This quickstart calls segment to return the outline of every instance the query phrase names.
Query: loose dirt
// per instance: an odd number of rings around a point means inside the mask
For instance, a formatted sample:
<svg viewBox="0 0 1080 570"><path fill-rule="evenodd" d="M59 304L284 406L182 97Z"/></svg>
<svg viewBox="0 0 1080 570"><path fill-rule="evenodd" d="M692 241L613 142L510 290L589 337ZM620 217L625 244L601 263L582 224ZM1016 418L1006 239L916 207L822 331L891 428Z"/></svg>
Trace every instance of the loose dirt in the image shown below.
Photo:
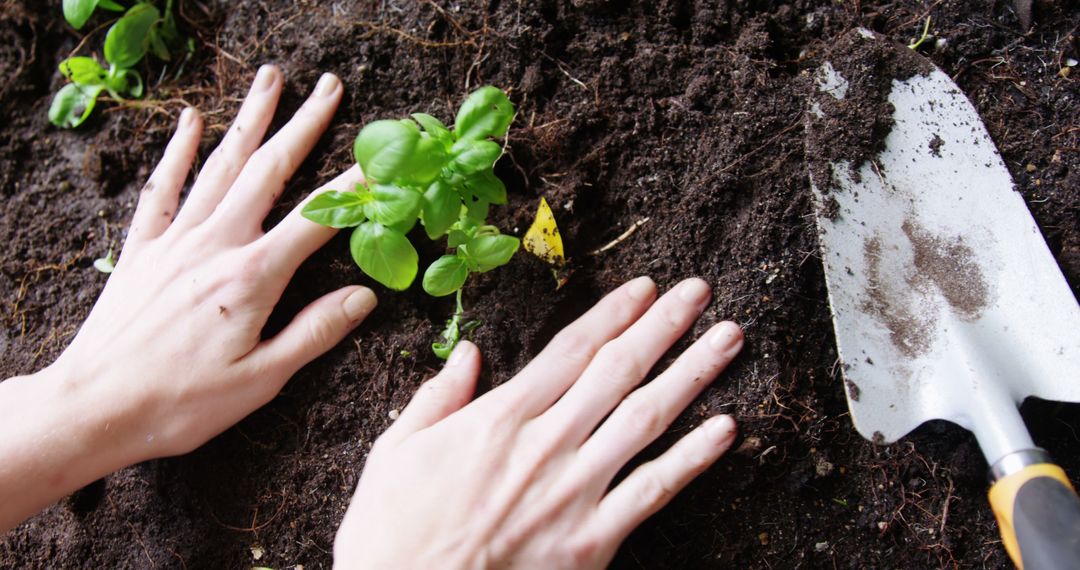
<svg viewBox="0 0 1080 570"><path fill-rule="evenodd" d="M1008 566L986 498L986 466L971 435L952 425L932 422L891 447L866 442L852 429L838 369L804 155L805 94L830 47L858 25L905 43L919 36L928 15L931 35L919 49L956 80L978 109L1075 293L1080 282L1080 117L1075 74L1060 72L1078 58L1076 2L1035 2L1032 30L1022 28L1008 2L687 1L389 2L179 1L181 25L199 48L178 79L155 63L144 69L150 97L123 105L108 103L78 132L58 131L45 120L51 95L62 83L55 66L82 38L61 24L59 3L0 2L0 189L6 204L0 217L0 320L1 377L39 369L63 350L106 280L90 266L125 232L139 191L184 104L199 105L209 123L203 157L221 137L259 63L278 62L289 79L276 127L295 110L322 70L339 73L348 90L335 124L292 182L266 225L272 225L310 189L348 165L352 139L363 122L421 111L446 119L469 89L488 83L506 88L520 111L497 172L508 185L510 203L493 214L499 226L523 234L542 195L553 206L567 249L569 281L558 291L546 264L525 254L477 280L464 294L469 316L484 321L474 337L485 355L484 388L507 381L560 329L612 287L645 273L666 288L693 274L711 282L716 297L693 334L724 317L740 321L748 337L745 353L640 459L650 458L712 413L732 413L741 424L739 447L629 537L614 561L615 568L999 568ZM66 499L0 538L1 568L330 568L332 540L372 442L439 364L428 348L453 306L414 289L398 294L379 289L379 310L347 340L299 373L276 400L192 454L130 467ZM367 281L352 263L342 234L304 265L266 330L272 335L306 302L335 287ZM1080 474L1080 408L1034 401L1024 407L1033 434L1075 478ZM872 120L849 141L870 153L884 125ZM593 253L647 216L649 221L608 251ZM432 246L420 252L424 263L441 253ZM874 82L882 70L871 65L863 80Z"/></svg>

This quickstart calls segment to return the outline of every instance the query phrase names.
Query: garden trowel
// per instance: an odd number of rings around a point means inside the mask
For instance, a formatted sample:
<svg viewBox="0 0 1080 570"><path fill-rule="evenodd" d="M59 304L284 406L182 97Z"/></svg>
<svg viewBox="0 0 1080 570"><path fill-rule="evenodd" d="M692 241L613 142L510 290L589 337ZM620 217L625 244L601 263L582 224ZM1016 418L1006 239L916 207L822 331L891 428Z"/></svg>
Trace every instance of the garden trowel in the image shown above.
<svg viewBox="0 0 1080 570"><path fill-rule="evenodd" d="M1032 443L1017 407L1027 397L1080 402L1080 309L974 107L950 78L923 57L868 30L857 29L839 39L812 78L806 121L806 148L821 249L848 403L856 429L877 444L890 444L928 420L946 419L973 431L991 468L990 500L1007 550L1017 566L1025 569L1080 568L1080 503L1066 474Z"/></svg>

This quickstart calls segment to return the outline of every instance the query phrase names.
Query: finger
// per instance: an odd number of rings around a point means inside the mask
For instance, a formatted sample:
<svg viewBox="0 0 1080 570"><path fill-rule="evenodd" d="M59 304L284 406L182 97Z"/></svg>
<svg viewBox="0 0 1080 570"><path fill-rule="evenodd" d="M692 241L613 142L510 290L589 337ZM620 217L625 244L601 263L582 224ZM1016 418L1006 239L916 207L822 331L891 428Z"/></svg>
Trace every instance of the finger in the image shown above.
<svg viewBox="0 0 1080 570"><path fill-rule="evenodd" d="M533 417L546 411L577 379L602 346L622 333L643 314L656 297L657 290L654 282L646 275L627 282L606 296L584 315L557 334L538 356L527 365L513 380L498 387L483 398L493 401L494 405L519 410L523 417Z"/></svg>
<svg viewBox="0 0 1080 570"><path fill-rule="evenodd" d="M304 160L328 126L341 99L343 90L340 80L332 74L326 73L321 78L310 96L287 124L283 127L265 144L252 154L214 214L226 228L242 228L246 226L251 233L259 232L264 218L281 194L285 184Z"/></svg>
<svg viewBox="0 0 1080 570"><path fill-rule="evenodd" d="M322 187L310 194L299 204L280 222L265 235L258 240L259 247L264 247L271 252L275 271L284 275L292 275L300 264L333 237L339 230L324 226L304 218L301 212L304 206L315 197L329 190L350 191L357 184L363 182L363 176L358 165L353 166Z"/></svg>
<svg viewBox="0 0 1080 570"><path fill-rule="evenodd" d="M658 359L686 332L711 298L708 285L700 279L689 279L682 282L662 297L636 322L621 335L603 346L578 380L539 420L541 428L553 434L559 434L574 444L582 442L601 420L635 387L639 384Z"/></svg>
<svg viewBox="0 0 1080 570"><path fill-rule="evenodd" d="M129 240L136 242L152 239L161 235L173 220L178 203L178 198L197 152L202 130L202 120L197 110L189 107L182 112L178 124L177 130L170 141L161 160L142 189L132 222Z"/></svg>
<svg viewBox="0 0 1080 570"><path fill-rule="evenodd" d="M303 366L340 342L346 334L362 322L377 304L377 299L370 289L360 286L350 286L330 293L314 301L297 314L291 322L273 338L263 341L245 358L254 369L280 379L281 385Z"/></svg>
<svg viewBox="0 0 1080 570"><path fill-rule="evenodd" d="M716 461L730 446L736 433L735 422L728 416L717 416L710 419L677 442L674 446L656 459L640 466L601 500L592 523L599 535L620 542L635 528L669 502L673 496Z"/></svg>
<svg viewBox="0 0 1080 570"><path fill-rule="evenodd" d="M731 361L738 354L743 342L742 331L734 323L724 322L716 325L684 353L664 373L623 400L611 415L582 446L578 457L591 473L605 473L609 475L603 486L635 455L663 433L674 420L690 403Z"/></svg>
<svg viewBox="0 0 1080 570"><path fill-rule="evenodd" d="M211 155L193 185L188 198L177 218L177 225L182 227L195 225L203 221L213 212L252 154L259 146L273 117L281 93L282 79L281 73L274 65L264 65L259 70L235 120L220 144Z"/></svg>
<svg viewBox="0 0 1080 570"><path fill-rule="evenodd" d="M476 346L467 341L462 341L458 345L439 374L421 386L399 417L380 438L385 444L395 445L409 436L438 422L460 409L471 400L480 369L480 353Z"/></svg>

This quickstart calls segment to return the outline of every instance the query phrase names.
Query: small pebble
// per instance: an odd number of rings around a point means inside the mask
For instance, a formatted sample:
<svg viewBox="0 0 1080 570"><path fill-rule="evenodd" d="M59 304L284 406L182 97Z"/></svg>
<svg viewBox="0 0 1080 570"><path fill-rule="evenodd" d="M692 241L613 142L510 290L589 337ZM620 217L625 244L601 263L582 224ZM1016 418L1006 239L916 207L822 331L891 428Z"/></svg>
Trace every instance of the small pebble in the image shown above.
<svg viewBox="0 0 1080 570"><path fill-rule="evenodd" d="M815 551L819 552L823 552L829 549L829 543L827 542L817 542L814 547Z"/></svg>
<svg viewBox="0 0 1080 570"><path fill-rule="evenodd" d="M400 414L399 410L395 409L393 409L389 411L388 415L389 419L397 421L396 420L399 418Z"/></svg>

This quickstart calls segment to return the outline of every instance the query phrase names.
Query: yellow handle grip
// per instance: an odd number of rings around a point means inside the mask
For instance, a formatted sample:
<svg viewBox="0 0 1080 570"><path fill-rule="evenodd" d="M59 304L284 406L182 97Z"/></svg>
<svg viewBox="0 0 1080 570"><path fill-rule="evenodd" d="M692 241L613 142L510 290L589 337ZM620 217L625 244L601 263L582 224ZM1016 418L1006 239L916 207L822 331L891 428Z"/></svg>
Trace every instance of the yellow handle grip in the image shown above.
<svg viewBox="0 0 1080 570"><path fill-rule="evenodd" d="M1038 570L1044 568L1077 568L1080 563L1080 500L1064 471L1058 466L1051 463L1038 463L1024 468L997 481L989 490L989 501L997 519L1005 548L1018 569Z"/></svg>

